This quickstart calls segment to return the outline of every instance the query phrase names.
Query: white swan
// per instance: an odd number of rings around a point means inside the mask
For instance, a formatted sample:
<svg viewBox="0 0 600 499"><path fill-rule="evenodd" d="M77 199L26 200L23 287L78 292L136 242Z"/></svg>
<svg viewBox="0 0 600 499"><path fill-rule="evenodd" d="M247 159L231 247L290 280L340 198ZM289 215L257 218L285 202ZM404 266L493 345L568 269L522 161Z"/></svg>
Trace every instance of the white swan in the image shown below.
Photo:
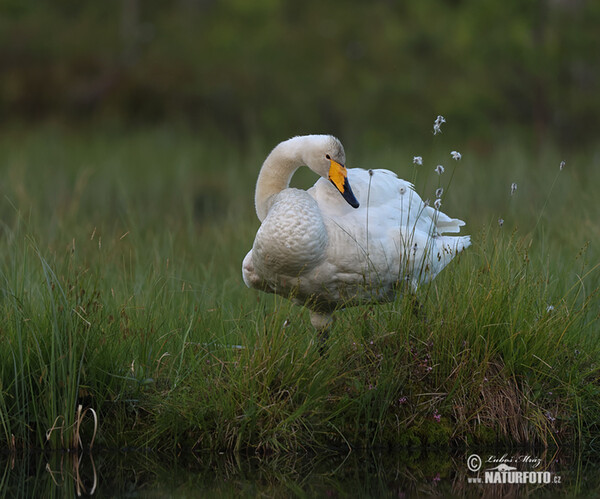
<svg viewBox="0 0 600 499"><path fill-rule="evenodd" d="M255 195L256 212L261 223L252 248L244 258L242 268L244 282L248 287L285 296L309 308L312 325L319 330L327 328L335 309L371 301L381 302L392 300L407 282L414 289L421 283L431 280L461 251L470 245L470 236L442 236L444 232L457 233L464 224L425 204L410 184L387 170L345 169L345 151L339 140L329 135L308 135L291 138L277 145L265 160L258 178ZM288 187L295 170L304 164L321 177L308 191Z"/></svg>

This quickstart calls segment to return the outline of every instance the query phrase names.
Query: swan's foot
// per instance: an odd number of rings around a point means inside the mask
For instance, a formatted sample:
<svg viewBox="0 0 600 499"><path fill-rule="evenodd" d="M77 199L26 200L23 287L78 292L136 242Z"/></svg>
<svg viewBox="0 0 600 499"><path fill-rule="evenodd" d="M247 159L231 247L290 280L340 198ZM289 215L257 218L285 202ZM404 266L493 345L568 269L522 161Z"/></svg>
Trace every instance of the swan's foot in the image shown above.
<svg viewBox="0 0 600 499"><path fill-rule="evenodd" d="M329 337L329 331L331 326L333 322L333 318L331 314L324 314L310 310L310 320L312 325L317 332L317 339L319 346L319 351L322 355L325 351L325 345Z"/></svg>

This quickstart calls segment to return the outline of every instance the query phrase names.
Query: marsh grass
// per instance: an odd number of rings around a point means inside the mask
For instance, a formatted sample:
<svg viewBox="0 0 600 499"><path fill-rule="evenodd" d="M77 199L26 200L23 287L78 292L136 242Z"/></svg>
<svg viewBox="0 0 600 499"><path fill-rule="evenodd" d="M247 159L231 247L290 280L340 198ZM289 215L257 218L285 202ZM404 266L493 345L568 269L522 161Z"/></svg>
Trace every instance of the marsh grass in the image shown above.
<svg viewBox="0 0 600 499"><path fill-rule="evenodd" d="M451 189L445 177L415 175L418 193L433 200L436 188L443 186L446 212L465 220L474 243L431 283L418 289L420 312L414 315L415 297L405 294L389 305L354 307L337 313L325 355L321 355L307 312L284 299L246 289L240 277L241 259L251 246L258 223L251 208L256 175L264 154L232 150L224 144L202 142L185 131L145 130L125 136L43 130L6 136L0 141L2 182L0 249L0 441L11 449L88 447L92 442L109 447L129 446L162 450L189 449L277 451L336 447L486 445L498 443L540 445L592 445L600 423L598 260L598 209L594 202L593 181L598 179L597 157L589 154L572 158L556 182L541 169L561 162L551 150L537 163L513 143L485 158L464 149L462 162L453 165ZM386 151L379 157L352 161L349 166L382 166L410 179L414 151ZM442 143L424 160L434 164L451 149ZM518 182L518 191L510 197L510 182Z"/></svg>

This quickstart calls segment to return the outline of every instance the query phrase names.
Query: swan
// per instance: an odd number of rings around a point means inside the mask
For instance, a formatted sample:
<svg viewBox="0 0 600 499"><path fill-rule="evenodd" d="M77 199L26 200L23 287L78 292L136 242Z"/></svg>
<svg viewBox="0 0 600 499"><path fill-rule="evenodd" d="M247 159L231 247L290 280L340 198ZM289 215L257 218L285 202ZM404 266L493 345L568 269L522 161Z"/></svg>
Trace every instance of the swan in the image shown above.
<svg viewBox="0 0 600 499"><path fill-rule="evenodd" d="M330 135L307 135L294 137L278 144L264 161L258 177L255 193L255 209L261 223L252 247L243 260L242 271L244 283L250 288L281 295L309 308L311 324L319 331L326 331L332 320L332 313L337 309L367 302L387 302L407 286L414 291L419 284L432 280L457 254L470 245L470 236L448 236L443 233L458 233L465 222L452 218L423 202L410 183L388 170L346 169L344 148L338 139ZM311 189L305 190L288 187L294 173L300 166L307 166L320 177Z"/></svg>

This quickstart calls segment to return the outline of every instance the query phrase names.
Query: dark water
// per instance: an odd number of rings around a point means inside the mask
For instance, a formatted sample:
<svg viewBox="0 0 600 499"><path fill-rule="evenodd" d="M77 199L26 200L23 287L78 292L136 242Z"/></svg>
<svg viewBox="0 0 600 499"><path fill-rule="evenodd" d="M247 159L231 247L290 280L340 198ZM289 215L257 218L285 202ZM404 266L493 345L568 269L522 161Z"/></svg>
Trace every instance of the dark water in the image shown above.
<svg viewBox="0 0 600 499"><path fill-rule="evenodd" d="M479 459L471 457L474 453L415 452L327 453L312 455L288 454L265 458L226 455L190 454L179 456L164 456L136 451L103 451L92 454L31 454L27 456L3 456L0 460L0 497L72 497L83 496L104 497L178 497L428 497L512 497L519 496L542 497L600 497L600 454L552 453L548 451L483 451L478 453ZM487 480L508 482L522 480L550 483L473 483ZM476 467L481 462L479 471L470 471ZM534 479L529 472L537 472Z"/></svg>

